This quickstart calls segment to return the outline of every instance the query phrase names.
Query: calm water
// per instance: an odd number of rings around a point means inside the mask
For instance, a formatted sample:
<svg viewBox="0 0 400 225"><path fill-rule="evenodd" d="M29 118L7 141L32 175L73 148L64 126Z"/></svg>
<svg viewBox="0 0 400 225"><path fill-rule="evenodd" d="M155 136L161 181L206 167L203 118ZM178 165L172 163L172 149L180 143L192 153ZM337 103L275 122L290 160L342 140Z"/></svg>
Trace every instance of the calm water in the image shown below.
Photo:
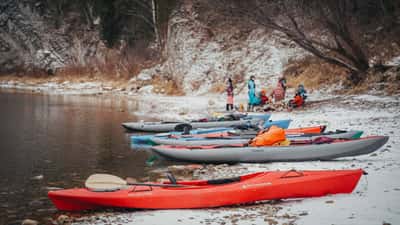
<svg viewBox="0 0 400 225"><path fill-rule="evenodd" d="M58 213L47 198L47 187L67 187L82 186L84 180L91 174L97 172L104 172L113 174L123 177L129 176L137 178L146 176L146 170L145 161L149 154L143 151L134 151L129 148L128 136L120 126L121 122L135 120L129 109L133 110L134 103L127 100L102 96L68 96L58 95L54 96L12 92L0 90L0 224L20 224L22 219L29 218L43 221L48 217L55 217Z"/></svg>

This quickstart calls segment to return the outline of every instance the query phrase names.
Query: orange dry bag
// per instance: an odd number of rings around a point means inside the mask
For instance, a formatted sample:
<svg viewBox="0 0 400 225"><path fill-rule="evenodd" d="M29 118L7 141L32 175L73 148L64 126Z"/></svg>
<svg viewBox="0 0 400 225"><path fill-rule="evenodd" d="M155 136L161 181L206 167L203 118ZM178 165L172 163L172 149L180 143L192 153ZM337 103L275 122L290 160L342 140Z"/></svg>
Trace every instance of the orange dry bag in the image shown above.
<svg viewBox="0 0 400 225"><path fill-rule="evenodd" d="M258 146L270 146L275 144L276 143L280 142L285 141L286 137L284 129L281 128L276 126L271 126L268 130L262 133L257 135L256 137L252 139L250 145L255 147Z"/></svg>

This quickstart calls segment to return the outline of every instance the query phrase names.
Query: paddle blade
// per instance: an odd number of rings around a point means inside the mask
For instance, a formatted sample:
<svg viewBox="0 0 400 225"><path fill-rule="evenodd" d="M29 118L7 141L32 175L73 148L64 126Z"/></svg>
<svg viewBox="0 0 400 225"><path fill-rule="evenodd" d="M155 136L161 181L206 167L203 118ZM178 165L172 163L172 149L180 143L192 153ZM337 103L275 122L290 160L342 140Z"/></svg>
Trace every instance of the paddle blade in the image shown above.
<svg viewBox="0 0 400 225"><path fill-rule="evenodd" d="M91 190L96 191L113 191L127 188L128 186L126 181L119 177L113 175L107 174L92 174L85 182L85 187Z"/></svg>

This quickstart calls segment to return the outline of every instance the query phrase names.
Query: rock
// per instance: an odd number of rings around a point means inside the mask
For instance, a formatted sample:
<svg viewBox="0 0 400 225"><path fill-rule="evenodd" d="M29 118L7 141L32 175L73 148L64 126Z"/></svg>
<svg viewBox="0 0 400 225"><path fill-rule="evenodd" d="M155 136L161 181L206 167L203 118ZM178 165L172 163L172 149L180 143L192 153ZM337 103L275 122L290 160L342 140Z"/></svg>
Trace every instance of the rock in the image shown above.
<svg viewBox="0 0 400 225"><path fill-rule="evenodd" d="M148 86L141 87L138 91L139 93L144 94L149 94L153 92L153 88L155 88L151 85L146 85Z"/></svg>
<svg viewBox="0 0 400 225"><path fill-rule="evenodd" d="M181 108L180 109L178 113L180 115L187 115L189 113L189 109L187 108L183 108L185 107Z"/></svg>
<svg viewBox="0 0 400 225"><path fill-rule="evenodd" d="M110 86L106 86L101 88L106 91L109 91L113 90L113 87Z"/></svg>
<svg viewBox="0 0 400 225"><path fill-rule="evenodd" d="M304 216L308 215L308 212L302 212L298 215L300 216Z"/></svg>
<svg viewBox="0 0 400 225"><path fill-rule="evenodd" d="M21 225L37 225L40 223L38 221L30 219L26 219L22 221Z"/></svg>
<svg viewBox="0 0 400 225"><path fill-rule="evenodd" d="M392 224L384 221L382 225L390 225Z"/></svg>
<svg viewBox="0 0 400 225"><path fill-rule="evenodd" d="M58 224L61 225L66 225L71 223L71 220L69 216L65 215L60 215L59 217L58 215L57 222Z"/></svg>
<svg viewBox="0 0 400 225"><path fill-rule="evenodd" d="M144 69L146 70L142 70L139 75L138 75L136 79L140 81L147 81L152 79L153 72L152 72L150 68L150 70L148 69Z"/></svg>
<svg viewBox="0 0 400 225"><path fill-rule="evenodd" d="M39 206L43 205L43 202L39 200L34 200L30 202L29 201L29 206L36 208Z"/></svg>
<svg viewBox="0 0 400 225"><path fill-rule="evenodd" d="M334 201L332 200L327 200L329 201L325 201L325 203L330 204L334 203Z"/></svg>
<svg viewBox="0 0 400 225"><path fill-rule="evenodd" d="M275 225L279 223L275 220L270 218L265 218L264 221L268 223L270 225Z"/></svg>
<svg viewBox="0 0 400 225"><path fill-rule="evenodd" d="M369 155L372 157L378 156L376 155L378 154L374 153Z"/></svg>
<svg viewBox="0 0 400 225"><path fill-rule="evenodd" d="M34 180L41 180L45 177L42 175L37 175L39 176L35 176L30 179Z"/></svg>

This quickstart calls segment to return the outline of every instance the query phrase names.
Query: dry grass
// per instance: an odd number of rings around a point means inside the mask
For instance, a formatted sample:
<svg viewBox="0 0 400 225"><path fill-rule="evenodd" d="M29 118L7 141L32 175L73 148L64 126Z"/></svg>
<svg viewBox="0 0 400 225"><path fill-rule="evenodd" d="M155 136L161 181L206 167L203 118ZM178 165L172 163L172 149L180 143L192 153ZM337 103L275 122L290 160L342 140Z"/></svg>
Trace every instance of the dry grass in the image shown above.
<svg viewBox="0 0 400 225"><path fill-rule="evenodd" d="M149 50L125 49L121 50L111 49L106 49L100 53L100 56L94 56L89 58L85 58L85 64L74 62L62 68L60 68L52 75L43 70L33 70L19 69L12 73L0 76L0 80L7 81L15 81L29 85L37 85L50 82L60 83L67 82L75 83L88 82L100 82L105 85L117 88L124 88L128 86L128 80L138 75L142 69L151 67L157 63L159 63L159 57ZM169 84L166 86L174 86Z"/></svg>
<svg viewBox="0 0 400 225"><path fill-rule="evenodd" d="M154 77L156 78L152 79L150 84L154 86L153 92L156 93L164 94L169 95L181 96L184 95L183 88L180 82L179 82L175 79L167 79L163 77Z"/></svg>
<svg viewBox="0 0 400 225"><path fill-rule="evenodd" d="M383 71L377 70L372 68L367 72L365 80L360 84L349 89L348 93L353 93L355 94L369 91L370 90L374 90L381 91L385 92L390 95L395 94L400 94L400 67L394 67L387 69L389 70Z"/></svg>
<svg viewBox="0 0 400 225"><path fill-rule="evenodd" d="M96 54L89 56L81 55L80 52L86 52L80 43L80 47L84 50L77 51L70 61L65 67L57 69L53 74L42 69L28 68L18 68L14 69L12 75L27 77L50 79L53 77L63 77L64 79L69 81L83 78L84 79L89 79L94 78L102 80L113 80L118 79L127 80L139 74L141 70L151 67L160 62L161 58L158 52L145 46L130 47L125 45L119 48L112 48L98 47Z"/></svg>
<svg viewBox="0 0 400 225"><path fill-rule="evenodd" d="M224 83L220 82L217 82L213 83L213 84L210 90L211 93L221 93L225 91L227 87L228 86Z"/></svg>
<svg viewBox="0 0 400 225"><path fill-rule="evenodd" d="M347 79L347 71L339 66L332 65L312 56L308 56L301 60L289 62L288 66L285 69L283 73L286 78L288 83L288 87L297 87L297 85L302 84L308 89L318 89L322 87L336 84Z"/></svg>
<svg viewBox="0 0 400 225"><path fill-rule="evenodd" d="M325 62L313 56L309 56L301 60L290 62L284 72L284 76L287 78L288 83L288 87L296 88L298 84L304 84L307 89L315 90L341 83L344 87L344 89L337 92L344 94L357 94L366 92L372 90L376 90L385 92L388 94L395 94L400 93L400 67L394 67L386 71L382 71L372 68L365 73L365 79L359 84L355 85L350 81L348 73L345 69Z"/></svg>

